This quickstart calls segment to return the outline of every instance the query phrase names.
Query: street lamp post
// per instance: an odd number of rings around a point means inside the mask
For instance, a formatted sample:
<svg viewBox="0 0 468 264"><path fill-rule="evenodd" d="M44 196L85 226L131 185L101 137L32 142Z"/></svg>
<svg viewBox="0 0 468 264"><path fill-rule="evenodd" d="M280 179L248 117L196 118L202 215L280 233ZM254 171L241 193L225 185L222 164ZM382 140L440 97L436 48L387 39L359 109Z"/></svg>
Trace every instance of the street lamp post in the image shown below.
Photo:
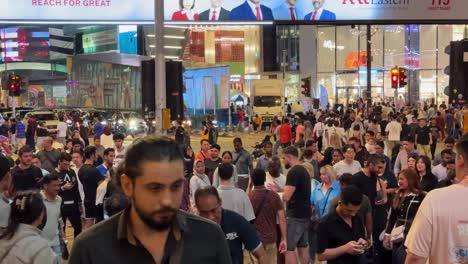
<svg viewBox="0 0 468 264"><path fill-rule="evenodd" d="M165 69L164 46L164 0L155 0L155 28L155 68L155 104L156 130L161 133L163 128L162 123L163 119L162 116L162 111L166 106L166 74Z"/></svg>

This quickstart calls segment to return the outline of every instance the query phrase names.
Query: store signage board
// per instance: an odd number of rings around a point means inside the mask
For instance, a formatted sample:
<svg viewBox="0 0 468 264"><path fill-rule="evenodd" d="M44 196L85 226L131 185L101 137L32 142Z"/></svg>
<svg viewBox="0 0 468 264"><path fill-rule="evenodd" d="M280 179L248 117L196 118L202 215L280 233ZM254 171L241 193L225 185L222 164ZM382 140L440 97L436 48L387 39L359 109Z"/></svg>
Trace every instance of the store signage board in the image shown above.
<svg viewBox="0 0 468 264"><path fill-rule="evenodd" d="M259 18L263 21L294 21L300 24L325 22L336 23L343 21L371 21L375 22L384 21L444 21L467 20L468 6L468 0L182 0L187 7L193 6L192 13L180 8L178 0L165 0L165 21L185 21L189 16L189 23L194 21L214 23L220 21L259 22L254 2L261 4ZM213 17L212 6L219 6L223 9L218 8L217 14ZM294 3L294 9L290 10L290 3ZM294 12L294 20L290 13Z"/></svg>
<svg viewBox="0 0 468 264"><path fill-rule="evenodd" d="M51 21L75 23L76 22L108 22L109 24L113 22L123 24L127 22L148 23L154 23L154 0L0 0L1 6L0 17L0 21L5 22L15 21L44 22Z"/></svg>

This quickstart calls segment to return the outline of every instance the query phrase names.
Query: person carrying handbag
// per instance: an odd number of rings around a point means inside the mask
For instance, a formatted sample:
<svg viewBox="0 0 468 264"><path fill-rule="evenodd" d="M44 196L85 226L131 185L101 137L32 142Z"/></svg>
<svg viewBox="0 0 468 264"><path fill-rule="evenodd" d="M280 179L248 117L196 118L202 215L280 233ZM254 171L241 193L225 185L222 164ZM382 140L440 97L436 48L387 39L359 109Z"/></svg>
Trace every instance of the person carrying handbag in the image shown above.
<svg viewBox="0 0 468 264"><path fill-rule="evenodd" d="M416 171L412 169L405 169L399 173L398 182L399 188L393 201L393 204L390 210L390 215L388 219L383 242L384 247L392 251L392 264L402 264L405 262L406 254L406 250L404 243L420 205L426 194L421 190L419 177Z"/></svg>

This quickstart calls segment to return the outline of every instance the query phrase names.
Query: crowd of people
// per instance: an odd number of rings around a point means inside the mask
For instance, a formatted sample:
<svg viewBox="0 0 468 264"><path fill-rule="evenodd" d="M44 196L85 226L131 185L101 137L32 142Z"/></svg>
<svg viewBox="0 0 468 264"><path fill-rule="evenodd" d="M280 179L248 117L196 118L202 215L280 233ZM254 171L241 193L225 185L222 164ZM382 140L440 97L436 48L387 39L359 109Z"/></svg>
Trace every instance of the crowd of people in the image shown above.
<svg viewBox="0 0 468 264"><path fill-rule="evenodd" d="M21 146L16 163L4 156L0 157L0 263L11 263L57 263L60 257L69 259L69 263L310 263L323 260L330 264L404 263L464 263L468 257L467 206L462 202L468 199L468 135L461 135L463 109L459 110L430 106L393 108L377 104L370 109L325 110L274 121L266 138L262 143L264 154L255 160L243 146L242 137L233 138L233 150L223 149L214 140L209 128L199 147L191 146L179 122L174 138L152 136L136 139L128 149L123 146L123 135L113 135L112 147L103 146L101 137L95 137L93 146L77 141L66 142L63 149L53 149L53 138L43 137L39 153L35 153L29 146ZM67 221L71 224L75 237L72 250L68 252L65 235Z"/></svg>

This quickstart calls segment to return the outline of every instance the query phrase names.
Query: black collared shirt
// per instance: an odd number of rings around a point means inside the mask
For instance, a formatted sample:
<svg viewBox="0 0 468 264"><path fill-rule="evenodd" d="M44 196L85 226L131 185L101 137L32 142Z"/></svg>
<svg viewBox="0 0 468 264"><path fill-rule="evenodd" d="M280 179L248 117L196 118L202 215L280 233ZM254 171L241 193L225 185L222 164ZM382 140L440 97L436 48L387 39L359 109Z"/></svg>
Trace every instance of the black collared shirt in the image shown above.
<svg viewBox="0 0 468 264"><path fill-rule="evenodd" d="M351 241L357 241L361 238L365 239L365 232L363 224L357 216L352 219L352 227L350 227L335 211L330 213L321 220L318 227L318 248L317 253L323 253L327 249L333 249L344 245ZM353 255L345 254L333 260L328 260L327 264L359 264L359 255Z"/></svg>
<svg viewBox="0 0 468 264"><path fill-rule="evenodd" d="M69 262L71 264L76 264L80 263L93 264L109 263L116 264L125 263L136 264L155 263L151 254L139 242L135 245L129 242L128 235L128 214L129 208L109 219L94 226L86 232L81 234L74 243ZM224 234L220 227L213 222L185 212L179 211L167 240L161 264L162 263L167 264L192 263L217 263L222 264L231 262L230 254Z"/></svg>

